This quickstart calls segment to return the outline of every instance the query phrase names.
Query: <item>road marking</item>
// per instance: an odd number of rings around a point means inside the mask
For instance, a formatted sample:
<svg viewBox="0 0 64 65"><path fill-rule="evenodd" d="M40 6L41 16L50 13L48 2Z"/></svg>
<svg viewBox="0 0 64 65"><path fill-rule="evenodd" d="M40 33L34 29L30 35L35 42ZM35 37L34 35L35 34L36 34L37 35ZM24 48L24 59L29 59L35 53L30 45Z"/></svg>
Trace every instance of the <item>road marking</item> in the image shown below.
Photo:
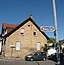
<svg viewBox="0 0 64 65"><path fill-rule="evenodd" d="M40 65L38 61L36 61L37 65Z"/></svg>

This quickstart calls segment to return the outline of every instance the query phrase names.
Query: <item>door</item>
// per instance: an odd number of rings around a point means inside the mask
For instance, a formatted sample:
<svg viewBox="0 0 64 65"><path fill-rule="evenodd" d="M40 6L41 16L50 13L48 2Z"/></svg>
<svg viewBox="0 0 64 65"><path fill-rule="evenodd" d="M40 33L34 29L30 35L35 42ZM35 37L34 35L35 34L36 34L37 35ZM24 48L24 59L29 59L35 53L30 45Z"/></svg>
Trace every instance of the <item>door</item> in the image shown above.
<svg viewBox="0 0 64 65"><path fill-rule="evenodd" d="M37 42L37 50L40 50L40 42Z"/></svg>

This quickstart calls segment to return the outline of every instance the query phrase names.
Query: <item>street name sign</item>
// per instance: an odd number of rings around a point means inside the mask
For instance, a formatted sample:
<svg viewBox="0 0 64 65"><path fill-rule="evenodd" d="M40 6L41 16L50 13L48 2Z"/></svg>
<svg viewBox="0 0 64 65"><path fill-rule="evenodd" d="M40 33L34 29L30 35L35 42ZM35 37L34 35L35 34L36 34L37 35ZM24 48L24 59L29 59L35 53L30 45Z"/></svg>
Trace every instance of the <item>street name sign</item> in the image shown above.
<svg viewBox="0 0 64 65"><path fill-rule="evenodd" d="M41 31L48 32L54 32L55 30L54 26L42 26L40 27Z"/></svg>

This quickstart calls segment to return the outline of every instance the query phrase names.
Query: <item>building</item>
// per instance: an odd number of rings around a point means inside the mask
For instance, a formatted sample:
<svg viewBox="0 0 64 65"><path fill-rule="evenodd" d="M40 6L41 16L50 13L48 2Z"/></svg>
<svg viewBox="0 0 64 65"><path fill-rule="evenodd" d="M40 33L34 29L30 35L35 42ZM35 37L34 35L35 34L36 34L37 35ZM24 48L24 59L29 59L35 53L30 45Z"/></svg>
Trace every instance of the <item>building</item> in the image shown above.
<svg viewBox="0 0 64 65"><path fill-rule="evenodd" d="M59 41L60 44L64 44L64 39L62 40Z"/></svg>
<svg viewBox="0 0 64 65"><path fill-rule="evenodd" d="M0 56L2 53L2 39L0 34Z"/></svg>
<svg viewBox="0 0 64 65"><path fill-rule="evenodd" d="M59 41L59 42L61 46L62 50L61 48L61 52L64 48L64 39L62 40Z"/></svg>
<svg viewBox="0 0 64 65"><path fill-rule="evenodd" d="M2 45L2 51L3 49L2 53L3 53L5 57L11 57L9 58L13 57L17 58L18 57L24 58L24 56L34 51L40 51L41 49L44 45L45 44L47 44L47 41L49 38L44 32L40 30L40 27L36 24L32 18L32 16L30 16L30 17L18 25L16 24L3 24L2 27L2 34L1 32L3 42L2 43L3 47Z"/></svg>

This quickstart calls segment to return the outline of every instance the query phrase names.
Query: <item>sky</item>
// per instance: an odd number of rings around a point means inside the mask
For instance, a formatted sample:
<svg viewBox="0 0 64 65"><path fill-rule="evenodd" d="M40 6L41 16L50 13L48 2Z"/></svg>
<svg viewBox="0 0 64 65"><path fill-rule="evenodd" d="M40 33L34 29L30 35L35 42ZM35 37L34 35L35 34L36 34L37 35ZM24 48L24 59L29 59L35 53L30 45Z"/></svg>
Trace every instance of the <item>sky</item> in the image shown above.
<svg viewBox="0 0 64 65"><path fill-rule="evenodd" d="M25 20L31 15L32 15L34 21L40 26L54 26L54 18L53 11L52 0L0 0L0 34L2 29L2 24L4 23L15 24L19 24ZM58 39L60 40L64 39L64 0L56 0L56 6L57 20L58 35ZM54 34L54 32L44 32L50 37L55 37Z"/></svg>

